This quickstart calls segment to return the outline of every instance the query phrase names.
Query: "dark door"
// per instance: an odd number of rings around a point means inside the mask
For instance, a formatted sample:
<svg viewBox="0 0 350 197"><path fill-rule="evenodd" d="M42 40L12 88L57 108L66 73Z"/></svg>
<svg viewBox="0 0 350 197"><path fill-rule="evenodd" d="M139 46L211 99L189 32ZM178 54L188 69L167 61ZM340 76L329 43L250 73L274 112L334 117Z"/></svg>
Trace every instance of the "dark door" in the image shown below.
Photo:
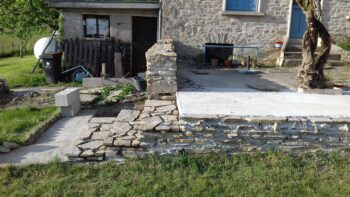
<svg viewBox="0 0 350 197"><path fill-rule="evenodd" d="M291 38L302 38L305 32L307 24L306 23L306 18L300 7L299 8L298 4L294 3L293 5L292 12L291 31L291 34L290 32Z"/></svg>
<svg viewBox="0 0 350 197"><path fill-rule="evenodd" d="M138 73L147 71L146 70L146 59L145 55L146 51L156 43L157 39L157 18L155 17L132 17L133 21L132 30L133 34L132 36L133 40L132 47L132 55L132 73L135 77Z"/></svg>

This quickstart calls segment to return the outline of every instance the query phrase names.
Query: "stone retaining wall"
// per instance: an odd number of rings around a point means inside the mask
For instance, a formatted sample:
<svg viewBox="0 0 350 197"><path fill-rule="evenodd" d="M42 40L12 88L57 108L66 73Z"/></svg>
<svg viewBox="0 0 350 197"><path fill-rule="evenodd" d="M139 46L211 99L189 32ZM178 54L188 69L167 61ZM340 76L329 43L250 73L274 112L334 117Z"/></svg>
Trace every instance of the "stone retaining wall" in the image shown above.
<svg viewBox="0 0 350 197"><path fill-rule="evenodd" d="M313 118L289 117L230 117L221 117L216 116L212 117L199 117L185 118L180 121L180 128L182 132L175 134L169 134L173 147L182 147L191 152L209 152L213 151L234 152L266 151L271 150L294 151L312 150L317 149L330 150L339 148L350 147L350 118L340 118L336 119L315 117Z"/></svg>
<svg viewBox="0 0 350 197"><path fill-rule="evenodd" d="M150 99L171 100L175 100L175 96L177 89L177 65L176 63L177 59L177 55L174 48L173 40L160 40L146 52L147 66L146 78L147 80L147 90L148 98Z"/></svg>
<svg viewBox="0 0 350 197"><path fill-rule="evenodd" d="M71 161L92 161L115 160L121 161L127 158L143 157L150 154L163 155L176 155L181 152L198 153L225 152L230 154L244 152L265 152L271 150L278 150L292 152L308 151L320 149L325 151L350 147L350 118L343 118L333 119L329 118L267 117L243 117L221 116L204 117L202 116L178 119L178 111L173 101L147 100L143 111L131 110L122 110L117 117L96 117L92 118L84 131L71 150L67 155Z"/></svg>

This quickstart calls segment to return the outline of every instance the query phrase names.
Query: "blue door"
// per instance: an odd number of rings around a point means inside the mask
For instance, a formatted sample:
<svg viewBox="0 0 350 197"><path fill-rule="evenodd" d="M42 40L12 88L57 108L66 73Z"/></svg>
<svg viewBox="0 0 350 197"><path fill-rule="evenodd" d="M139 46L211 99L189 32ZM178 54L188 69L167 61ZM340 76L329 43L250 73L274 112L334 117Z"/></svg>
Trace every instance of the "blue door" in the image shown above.
<svg viewBox="0 0 350 197"><path fill-rule="evenodd" d="M302 38L305 32L307 26L306 22L306 18L300 7L296 4L293 4L292 14L291 29L291 33L290 31L291 38Z"/></svg>

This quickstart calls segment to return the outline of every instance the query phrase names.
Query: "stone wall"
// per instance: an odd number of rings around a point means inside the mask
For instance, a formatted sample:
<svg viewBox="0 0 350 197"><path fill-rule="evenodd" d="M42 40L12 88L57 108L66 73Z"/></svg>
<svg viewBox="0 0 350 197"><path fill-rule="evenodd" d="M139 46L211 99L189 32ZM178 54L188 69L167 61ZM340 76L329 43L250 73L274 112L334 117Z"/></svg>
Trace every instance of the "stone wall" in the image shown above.
<svg viewBox="0 0 350 197"><path fill-rule="evenodd" d="M311 118L288 118L265 117L261 118L223 117L196 117L192 118L185 118L180 121L180 132L170 132L166 133L152 132L146 132L141 140L141 147L146 148L149 153L164 154L177 154L182 151L193 153L201 153L222 152L226 153L253 152L266 152L272 150L277 150L291 152L298 152L316 150L335 150L350 147L350 132L349 134L350 119Z"/></svg>
<svg viewBox="0 0 350 197"><path fill-rule="evenodd" d="M146 78L147 80L147 94L149 99L174 100L177 89L177 55L174 47L173 40L160 40L146 52L147 66Z"/></svg>
<svg viewBox="0 0 350 197"><path fill-rule="evenodd" d="M261 49L262 60L280 55L273 47L276 40L283 40L288 33L290 13L290 4L291 0L263 0L261 3L261 11L265 16L251 16L225 15L222 10L223 0L164 0L163 7L162 38L171 38L177 41L177 46L179 58L187 60L194 60L197 55L203 53L203 44L208 43L233 43L237 45L248 46L259 46ZM334 40L337 40L345 36L350 34L350 21L345 19L350 12L350 4L349 0L328 0L323 2L324 12L323 21L328 28Z"/></svg>
<svg viewBox="0 0 350 197"><path fill-rule="evenodd" d="M223 15L222 10L223 0L164 0L163 7L163 13L162 34L163 38L171 38L179 42L177 47L179 57L192 60L199 54L203 52L203 44L208 43L233 43L237 45L250 46L259 46L265 49L273 50L275 40L284 38L288 30L289 0L266 0L261 3L261 12L265 14L264 16L249 16Z"/></svg>
<svg viewBox="0 0 350 197"><path fill-rule="evenodd" d="M322 20L325 25L328 29L334 41L338 41L345 37L346 36L350 36L350 20L345 19L347 18L345 17L350 16L350 0L324 0L323 5L323 13Z"/></svg>

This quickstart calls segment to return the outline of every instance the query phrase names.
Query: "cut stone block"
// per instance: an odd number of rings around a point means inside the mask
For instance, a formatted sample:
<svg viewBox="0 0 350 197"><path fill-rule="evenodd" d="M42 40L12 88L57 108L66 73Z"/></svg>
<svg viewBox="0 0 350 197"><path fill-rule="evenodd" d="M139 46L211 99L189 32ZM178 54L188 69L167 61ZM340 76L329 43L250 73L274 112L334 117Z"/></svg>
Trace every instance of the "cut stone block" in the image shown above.
<svg viewBox="0 0 350 197"><path fill-rule="evenodd" d="M79 100L74 103L73 103L69 106L62 106L61 109L61 115L64 117L72 117L76 115L81 109L81 105L80 100Z"/></svg>
<svg viewBox="0 0 350 197"><path fill-rule="evenodd" d="M61 107L67 107L73 105L71 104L76 104L77 101L81 102L80 101L80 99L79 88L68 88L60 92L55 95L55 105Z"/></svg>

